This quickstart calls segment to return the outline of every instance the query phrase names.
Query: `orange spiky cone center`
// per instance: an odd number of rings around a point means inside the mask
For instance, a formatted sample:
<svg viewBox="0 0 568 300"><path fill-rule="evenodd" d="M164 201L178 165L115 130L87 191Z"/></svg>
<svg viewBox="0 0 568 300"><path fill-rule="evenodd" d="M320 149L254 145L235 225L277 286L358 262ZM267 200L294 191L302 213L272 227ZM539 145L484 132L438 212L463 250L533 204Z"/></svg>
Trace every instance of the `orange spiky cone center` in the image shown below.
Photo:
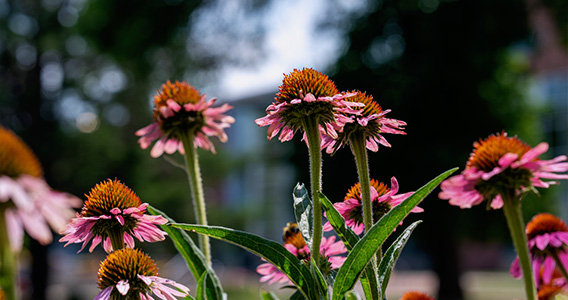
<svg viewBox="0 0 568 300"><path fill-rule="evenodd" d="M105 260L101 263L99 268L97 281L99 289L104 289L110 286L114 286L120 281L127 280L130 285L129 293L126 296L134 294L138 292L147 292L148 286L136 275L151 276L158 276L158 269L154 261L147 255L138 249L124 248L109 254ZM117 297L123 296L117 293Z"/></svg>
<svg viewBox="0 0 568 300"><path fill-rule="evenodd" d="M38 159L29 147L16 135L10 131L0 126L0 175L16 178L24 174L30 175L36 177L40 177L44 174L40 163Z"/></svg>
<svg viewBox="0 0 568 300"><path fill-rule="evenodd" d="M288 102L294 99L301 99L309 93L313 94L316 98L321 97L337 95L339 92L333 81L330 80L328 76L321 73L311 68L305 68L301 70L294 69L293 72L285 76L277 94L275 100L278 102Z"/></svg>
<svg viewBox="0 0 568 300"><path fill-rule="evenodd" d="M568 228L566 224L559 218L551 214L547 213L541 213L535 216L534 216L532 220L527 224L526 229L526 233L529 240L541 235L548 233L559 232L568 232Z"/></svg>
<svg viewBox="0 0 568 300"><path fill-rule="evenodd" d="M508 137L506 133L503 132L496 135L490 135L487 139L474 143L474 149L467 163L467 168L474 167L482 171L489 172L500 165L498 163L501 157L507 153L514 153L521 157L532 148L516 137Z"/></svg>
<svg viewBox="0 0 568 300"><path fill-rule="evenodd" d="M345 94L354 93L356 95L346 98L345 97L345 101L360 103L365 104L361 113L361 116L369 116L374 114L378 114L382 113L382 109L380 105L374 100L372 95L367 95L366 92L354 91L350 91Z"/></svg>
<svg viewBox="0 0 568 300"><path fill-rule="evenodd" d="M196 88L183 81L181 82L177 81L174 83L167 81L157 93L154 97L154 117L156 118L160 117L159 108L167 105L167 101L170 99L179 104L182 105L189 103L195 104L199 102L202 96Z"/></svg>
<svg viewBox="0 0 568 300"><path fill-rule="evenodd" d="M82 210L81 215L85 217L105 215L109 215L111 210L114 208L118 208L122 210L128 208L141 206L142 202L138 196L129 188L118 180L117 179L113 180L107 179L107 180L96 185L88 194Z"/></svg>

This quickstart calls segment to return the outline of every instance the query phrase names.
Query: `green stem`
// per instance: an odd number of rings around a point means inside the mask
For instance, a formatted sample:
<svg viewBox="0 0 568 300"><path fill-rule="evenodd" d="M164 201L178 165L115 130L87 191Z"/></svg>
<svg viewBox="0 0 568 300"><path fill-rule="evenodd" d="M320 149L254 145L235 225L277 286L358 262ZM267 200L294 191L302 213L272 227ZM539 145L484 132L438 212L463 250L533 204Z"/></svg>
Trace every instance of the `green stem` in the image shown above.
<svg viewBox="0 0 568 300"><path fill-rule="evenodd" d="M370 191L370 172L368 164L368 158L364 134L354 132L349 141L351 149L355 159L359 180L361 192L361 201L363 212L363 221L365 230L365 234L374 224L372 206L372 201ZM370 264L373 271L376 272L377 268L377 264L382 258L382 250L380 246Z"/></svg>
<svg viewBox="0 0 568 300"><path fill-rule="evenodd" d="M360 134L355 134L355 132L350 140L351 149L355 158L361 191L361 197L363 213L363 221L366 233L373 225L372 206L370 192L370 177L369 172L367 151L366 150L364 137Z"/></svg>
<svg viewBox="0 0 568 300"><path fill-rule="evenodd" d="M522 217L521 202L519 198L512 195L502 195L503 201L504 202L503 209L514 245L517 252L522 271L526 294L527 294L527 300L537 300L537 295L535 285L534 275L532 269L528 246L527 239L525 232L525 225Z"/></svg>
<svg viewBox="0 0 568 300"><path fill-rule="evenodd" d="M208 225L205 205L204 194L197 150L194 146L194 142L195 136L193 131L189 131L185 134L179 134L184 147L185 153L186 170L191 192L195 216L198 224L203 225ZM207 263L211 266L211 254L209 237L206 235L198 235L200 249L204 255Z"/></svg>
<svg viewBox="0 0 568 300"><path fill-rule="evenodd" d="M121 229L117 231L115 231L111 232L109 236L113 250L113 252L124 248L124 234Z"/></svg>
<svg viewBox="0 0 568 300"><path fill-rule="evenodd" d="M316 118L305 118L303 122L304 130L306 134L309 149L310 167L311 189L313 205L313 236L311 254L314 262L319 262L322 233L322 212L320 200L317 193L321 192L322 182L322 164L321 143L321 139L318 122Z"/></svg>
<svg viewBox="0 0 568 300"><path fill-rule="evenodd" d="M563 275L566 279L568 282L568 273L562 262L559 258L557 252L553 251L552 251L551 255L555 261L558 268Z"/></svg>
<svg viewBox="0 0 568 300"><path fill-rule="evenodd" d="M0 206L0 288L4 294L4 300L17 300L17 294L16 285L17 283L17 266L16 268L17 255L12 251L8 236L7 226L5 222L5 209Z"/></svg>

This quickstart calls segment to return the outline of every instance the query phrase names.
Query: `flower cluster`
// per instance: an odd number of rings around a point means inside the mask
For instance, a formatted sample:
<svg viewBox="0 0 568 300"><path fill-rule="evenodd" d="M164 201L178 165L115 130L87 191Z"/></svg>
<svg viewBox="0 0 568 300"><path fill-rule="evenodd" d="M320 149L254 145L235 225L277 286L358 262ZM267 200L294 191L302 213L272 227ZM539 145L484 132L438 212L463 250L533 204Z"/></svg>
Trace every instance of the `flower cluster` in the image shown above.
<svg viewBox="0 0 568 300"><path fill-rule="evenodd" d="M42 177L43 171L39 161L30 148L17 136L12 132L0 126L0 222L5 222L9 242L13 252L18 253L21 249L23 244L24 230L34 239L43 244L49 244L52 240L51 230L60 231L73 216L75 212L73 208L80 206L81 202L78 198L69 194L52 190Z"/></svg>
<svg viewBox="0 0 568 300"><path fill-rule="evenodd" d="M330 274L332 270L337 269L342 265L346 258L341 255L347 252L345 245L340 241L336 241L335 235L328 238L323 237L320 249L321 255L319 265L323 275L326 276ZM300 260L305 261L310 261L310 251L304 240L296 223L288 223L283 232L284 247ZM277 283L290 283L289 278L275 266L269 263L263 263L256 268L257 272L261 275L260 282Z"/></svg>
<svg viewBox="0 0 568 300"><path fill-rule="evenodd" d="M297 131L301 129L305 130L306 122L316 122L322 132L332 137L337 138L337 131L341 131L346 122L354 122L348 118L344 117L343 113L357 114L361 111L356 109L364 105L360 103L345 101L345 97L352 95L340 93L334 83L325 75L311 68L305 68L301 70L296 69L291 73L285 76L273 103L266 108L267 116L254 120L258 126L269 126L267 138L272 139L280 133L279 140L283 142L291 140Z"/></svg>
<svg viewBox="0 0 568 300"><path fill-rule="evenodd" d="M383 183L373 179L370 181L373 218L374 222L376 222L393 208L410 196L414 192L409 192L401 194L397 194L399 189L399 184L395 177L392 176L390 189ZM334 206L345 219L345 224L352 229L357 234L361 234L364 230L362 206L361 205L361 186L359 182L350 188L345 197L343 202L334 203ZM331 231L332 227L329 222L324 225L323 231ZM423 212L423 208L415 207L410 211L416 213Z"/></svg>
<svg viewBox="0 0 568 300"><path fill-rule="evenodd" d="M216 100L215 97L206 102L206 96L200 94L197 89L185 82L178 82L172 83L168 80L154 97L154 122L136 132L136 136L140 136L138 142L142 149L146 149L157 139L151 151L151 157L160 157L163 153L172 154L178 152L184 155L183 137L191 133L194 137L189 146L199 147L215 153L215 147L208 137L217 136L222 143L228 139L224 129L229 127L235 121L233 117L223 114L233 107L225 103L219 107L212 107Z"/></svg>
<svg viewBox="0 0 568 300"><path fill-rule="evenodd" d="M465 169L461 174L450 178L441 184L442 192L438 195L442 199L449 199L450 204L466 208L479 204L485 199L494 210L503 207L503 196L513 197L534 189L535 187L547 188L557 181L546 181L542 179L568 179L568 174L556 174L568 171L567 157L562 155L550 160L541 160L537 157L548 151L548 143L542 143L532 148L516 137L509 137L505 131L491 136L484 140L474 143L474 149L470 156Z"/></svg>
<svg viewBox="0 0 568 300"><path fill-rule="evenodd" d="M147 203L143 203L133 191L117 179L113 180L107 179L91 189L80 213L67 225L60 242L67 242L65 246L71 243L83 243L80 252L93 240L89 249L91 253L102 241L104 250L109 254L101 264L98 274L98 285L101 291L93 300L121 300L134 299L149 300L154 299L151 293L161 299L173 300L177 297L184 297L188 295L189 288L168 279L158 277L157 268L153 260L135 247L134 237L140 241L155 242L164 240L167 233L161 230L156 226L166 224L167 220L161 216L154 216L146 214Z"/></svg>

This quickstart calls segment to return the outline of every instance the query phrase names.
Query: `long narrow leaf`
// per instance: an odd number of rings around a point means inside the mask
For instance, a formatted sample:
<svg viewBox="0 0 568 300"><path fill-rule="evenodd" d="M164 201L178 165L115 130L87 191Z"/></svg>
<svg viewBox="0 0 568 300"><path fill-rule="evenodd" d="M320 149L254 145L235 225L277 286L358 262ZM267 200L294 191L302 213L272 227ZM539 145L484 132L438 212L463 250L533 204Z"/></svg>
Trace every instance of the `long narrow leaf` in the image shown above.
<svg viewBox="0 0 568 300"><path fill-rule="evenodd" d="M311 249L312 247L313 223L313 216L312 203L309 197L308 193L303 184L298 183L294 189L293 193L294 207L295 215L298 226L303 237L307 245Z"/></svg>
<svg viewBox="0 0 568 300"><path fill-rule="evenodd" d="M196 300L206 300L205 289L205 283L207 275L207 274L208 273L204 272L197 282L196 295Z"/></svg>
<svg viewBox="0 0 568 300"><path fill-rule="evenodd" d="M206 298L209 300L223 300L223 292L219 278L217 276L213 270L206 262L204 255L186 232L182 230L173 228L171 226L163 225L160 227L167 232L175 247L185 260L188 267L196 280L196 281L200 279L204 273L208 274L205 281L206 287ZM159 210L149 205L147 209L152 215L160 215L168 220L169 223L175 223L175 221Z"/></svg>
<svg viewBox="0 0 568 300"><path fill-rule="evenodd" d="M288 277L309 300L318 300L316 282L308 267L300 262L295 255L288 251L285 247L278 243L261 237L257 235L233 229L215 226L208 226L184 224L170 224L170 226L185 230L207 235L239 246L263 258L275 266Z"/></svg>
<svg viewBox="0 0 568 300"><path fill-rule="evenodd" d="M320 200L326 212L326 217L340 238L344 243L349 251L351 251L360 238L351 228L345 225L345 219L337 210L326 196L321 193L319 193ZM379 289L379 282L375 271L372 266L368 265L361 277L361 284L367 300L380 300L381 296Z"/></svg>
<svg viewBox="0 0 568 300"><path fill-rule="evenodd" d="M391 245L385 253L379 265L379 281L381 285L381 290L383 295L384 295L393 269L399 256L410 237L413 231L422 221L416 221L406 228L403 232Z"/></svg>
<svg viewBox="0 0 568 300"><path fill-rule="evenodd" d="M360 280L365 296L366 300L380 300L382 295L379 289L379 283L377 275L374 269L371 264L368 264L365 269L361 276Z"/></svg>
<svg viewBox="0 0 568 300"><path fill-rule="evenodd" d="M446 178L458 169L455 168L443 173L425 185L384 216L375 224L369 230L352 249L338 273L333 289L332 300L340 300L344 297L345 293L353 288L360 275L376 252L386 239L398 225L419 202L423 199Z"/></svg>

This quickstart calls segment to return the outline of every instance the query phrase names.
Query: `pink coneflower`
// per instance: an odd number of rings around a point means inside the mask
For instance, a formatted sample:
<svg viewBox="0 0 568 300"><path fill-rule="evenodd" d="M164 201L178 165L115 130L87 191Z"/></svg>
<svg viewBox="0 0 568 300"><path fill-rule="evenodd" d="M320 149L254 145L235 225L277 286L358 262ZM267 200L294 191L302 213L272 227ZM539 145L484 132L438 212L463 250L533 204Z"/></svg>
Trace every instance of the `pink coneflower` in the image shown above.
<svg viewBox="0 0 568 300"><path fill-rule="evenodd" d="M100 265L97 282L99 287L102 290L93 300L121 300L134 299L147 300L154 299L151 294L161 299L168 300L173 300L177 297L185 297L189 295L189 289L183 285L167 279L158 276L158 269L155 263L149 256L137 249L136 250L125 248L111 253L107 257Z"/></svg>
<svg viewBox="0 0 568 300"><path fill-rule="evenodd" d="M325 277L330 274L332 270L337 269L342 265L346 258L340 255L347 252L344 244L340 241L336 242L336 237L332 236L328 238L322 237L322 241L320 247L320 255L319 269ZM296 223L288 223L283 231L284 247L296 256L299 260L306 261L311 259L310 251L301 234ZM277 283L291 283L287 276L283 273L275 266L269 263L263 263L257 267L257 272L261 275L260 282Z"/></svg>
<svg viewBox="0 0 568 300"><path fill-rule="evenodd" d="M372 179L370 182L371 197L373 220L376 222L393 208L398 205L414 193L412 192L398 194L399 186L398 182L395 177L392 177L390 190L385 184ZM334 206L345 219L345 224L352 229L356 234L360 234L364 231L363 214L361 202L362 200L360 182L351 187L345 197L343 202L334 203ZM328 221L324 226L324 231L329 231L334 230ZM423 208L415 207L410 211L416 213L423 212Z"/></svg>
<svg viewBox="0 0 568 300"><path fill-rule="evenodd" d="M85 202L81 212L67 225L60 242L67 242L65 246L71 243L84 243L78 252L82 251L92 239L92 244L88 251L92 252L96 246L102 242L105 251L109 253L113 251L113 239L123 239L115 242L125 244L130 248L134 248L134 236L140 241L156 242L164 240L167 233L158 229L157 225L164 225L168 221L161 216L155 216L144 214L148 203L143 203L135 193L120 181L108 179L92 188Z"/></svg>
<svg viewBox="0 0 568 300"><path fill-rule="evenodd" d="M366 148L376 153L379 148L379 144L388 147L392 147L383 136L384 133L397 134L407 134L401 130L405 130L406 122L394 119L385 118L385 116L390 110L383 111L379 104L375 101L371 95L356 91L347 94L351 96L345 98L345 101L364 105L363 111L359 111L355 114L349 113L343 113L342 117L348 119L343 121L345 123L342 132L338 133L336 138L326 135L322 136L322 149L325 148L327 153L333 153L339 148L350 143L351 139L356 138L360 138L364 139Z"/></svg>
<svg viewBox="0 0 568 300"><path fill-rule="evenodd" d="M411 292L407 292L399 299L402 300L435 300L435 298L430 296L425 293L414 291L409 291Z"/></svg>
<svg viewBox="0 0 568 300"><path fill-rule="evenodd" d="M40 162L28 146L17 136L10 131L0 126L0 222L6 222L9 243L14 252L19 252L23 244L24 230L34 239L43 244L49 244L52 240L51 228L56 231L61 230L74 214L73 207L78 207L82 204L79 199L69 194L52 190L42 177L43 173Z"/></svg>
<svg viewBox="0 0 568 300"><path fill-rule="evenodd" d="M568 268L568 228L562 220L552 214L542 213L533 217L526 227L526 233L532 262L533 272L538 287L541 282L546 285L551 283L556 267L567 277L566 271ZM522 278L522 273L520 267L518 258L516 258L511 267L510 272L516 278ZM541 271L542 266L542 275Z"/></svg>
<svg viewBox="0 0 568 300"><path fill-rule="evenodd" d="M306 130L304 127L306 120L310 119L318 124L321 130L334 137L338 136L336 131L340 131L346 122L350 122L349 118L341 117L339 113L350 113L355 114L360 111L354 109L364 105L343 100L348 96L340 93L333 82L325 75L311 68L305 68L301 70L294 69L292 73L285 76L273 103L266 108L267 116L254 120L258 126L269 126L267 136L269 140L275 137L280 132L279 141L290 141L298 130Z"/></svg>
<svg viewBox="0 0 568 300"><path fill-rule="evenodd" d="M543 179L568 179L568 174L557 174L557 172L564 172L568 170L567 155L562 155L550 160L541 160L537 157L548 150L548 144L543 142L532 148L516 137L508 137L506 131L500 134L490 135L487 139L474 143L474 149L467 163L465 170L459 175L454 176L441 183L442 192L438 195L442 199L449 199L450 204L466 208L479 204L484 200L488 200L488 205L497 210L503 206L502 194L516 196L531 190L535 187L546 188L553 184L558 184L554 181L543 181Z"/></svg>
<svg viewBox="0 0 568 300"><path fill-rule="evenodd" d="M200 94L197 89L185 82L178 82L172 83L168 80L154 97L154 122L134 133L141 138L138 141L142 149L146 149L157 139L151 151L151 157L160 157L163 153L172 154L178 150L181 154L185 153L181 136L192 131L194 137L193 145L215 153L215 147L208 137L215 136L219 138L221 142L227 142L227 136L223 129L230 127L235 121L233 117L223 114L233 107L227 104L218 107L212 107L216 100L215 97L206 102L206 96Z"/></svg>

